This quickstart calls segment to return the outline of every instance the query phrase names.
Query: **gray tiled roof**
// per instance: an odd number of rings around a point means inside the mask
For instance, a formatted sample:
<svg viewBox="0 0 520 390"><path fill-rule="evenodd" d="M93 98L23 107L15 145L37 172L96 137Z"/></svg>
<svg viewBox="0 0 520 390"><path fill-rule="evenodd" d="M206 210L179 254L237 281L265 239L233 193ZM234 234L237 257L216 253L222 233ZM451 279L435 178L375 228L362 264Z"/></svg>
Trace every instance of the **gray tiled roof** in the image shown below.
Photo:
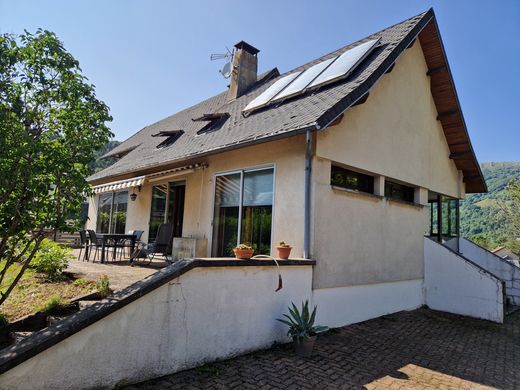
<svg viewBox="0 0 520 390"><path fill-rule="evenodd" d="M377 80L394 62L397 57L413 40L424 26L433 16L434 11L430 10L335 51L290 71L284 74L305 69L319 62L335 56L370 39L381 38L378 45L365 61L345 80L275 106L264 109L245 117L241 113L247 104L271 85L278 77L265 81L259 81L250 91L231 102L227 102L227 91L213 97L144 128L129 138L109 153L110 156L132 150L111 166L89 177L89 181L100 181L131 173L137 174L154 166L172 164L229 148L263 141L276 137L292 135L310 128L319 128L326 125L368 91ZM191 120L213 112L228 112L231 116L218 131L197 135L197 133L207 122ZM163 139L151 136L162 131L180 130L185 132L173 145L162 149L155 148Z"/></svg>

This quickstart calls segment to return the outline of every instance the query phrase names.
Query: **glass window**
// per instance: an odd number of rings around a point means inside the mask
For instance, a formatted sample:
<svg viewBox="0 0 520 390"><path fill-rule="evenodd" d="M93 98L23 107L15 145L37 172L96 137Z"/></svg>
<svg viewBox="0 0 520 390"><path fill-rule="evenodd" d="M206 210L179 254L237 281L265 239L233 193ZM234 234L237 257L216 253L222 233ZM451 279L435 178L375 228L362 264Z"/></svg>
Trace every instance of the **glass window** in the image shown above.
<svg viewBox="0 0 520 390"><path fill-rule="evenodd" d="M370 193L374 193L374 179L372 176L349 170L338 166L332 165L331 170L331 185L354 190Z"/></svg>
<svg viewBox="0 0 520 390"><path fill-rule="evenodd" d="M113 193L104 193L99 195L98 206L97 220L96 231L100 233L109 233L110 218L111 208Z"/></svg>
<svg viewBox="0 0 520 390"><path fill-rule="evenodd" d="M233 256L233 248L239 243L247 243L253 246L257 254L270 254L271 244L272 208L273 200L273 168L254 170L217 176L215 183L215 205L213 225L212 256Z"/></svg>
<svg viewBox="0 0 520 390"><path fill-rule="evenodd" d="M442 235L446 237L453 237L458 236L458 199L449 198L449 197L442 196L441 204L442 212Z"/></svg>
<svg viewBox="0 0 520 390"><path fill-rule="evenodd" d="M262 171L244 172L242 219L241 224L241 237L240 241L250 243L255 249L257 254L270 254L271 237L273 191L273 170L260 170Z"/></svg>
<svg viewBox="0 0 520 390"><path fill-rule="evenodd" d="M99 194L96 231L100 233L125 233L126 227L127 206L128 200L128 191L115 192Z"/></svg>
<svg viewBox="0 0 520 390"><path fill-rule="evenodd" d="M400 200L412 203L414 202L414 195L415 189L412 187L390 181L385 180L385 197L392 199Z"/></svg>
<svg viewBox="0 0 520 390"><path fill-rule="evenodd" d="M168 188L167 184L153 186L152 191L151 213L150 214L149 229L148 242L150 243L154 242L157 234L158 229L160 224L164 223L165 219L166 207L166 201Z"/></svg>

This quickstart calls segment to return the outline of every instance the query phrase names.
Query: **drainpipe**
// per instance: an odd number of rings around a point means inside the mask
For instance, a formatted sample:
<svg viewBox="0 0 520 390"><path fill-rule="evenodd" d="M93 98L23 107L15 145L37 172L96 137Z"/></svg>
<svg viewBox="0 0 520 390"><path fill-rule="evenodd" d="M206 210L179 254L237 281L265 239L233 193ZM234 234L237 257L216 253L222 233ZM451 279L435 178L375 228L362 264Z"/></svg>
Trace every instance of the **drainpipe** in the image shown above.
<svg viewBox="0 0 520 390"><path fill-rule="evenodd" d="M311 204L310 206L311 178L311 164L312 160L311 139L311 131L307 129L306 134L306 141L305 164L304 199L304 243L303 256L306 260L310 258L310 212Z"/></svg>

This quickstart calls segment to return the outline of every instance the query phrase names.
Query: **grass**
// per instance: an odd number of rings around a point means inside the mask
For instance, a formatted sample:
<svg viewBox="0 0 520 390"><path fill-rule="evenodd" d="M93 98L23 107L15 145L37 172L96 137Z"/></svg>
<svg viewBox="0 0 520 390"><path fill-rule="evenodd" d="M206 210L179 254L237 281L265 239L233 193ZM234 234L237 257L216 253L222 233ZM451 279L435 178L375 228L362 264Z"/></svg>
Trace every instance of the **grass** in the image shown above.
<svg viewBox="0 0 520 390"><path fill-rule="evenodd" d="M38 311L48 313L68 305L70 303L68 300L64 299L58 294L55 294L50 297L48 301L47 301L38 308Z"/></svg>
<svg viewBox="0 0 520 390"><path fill-rule="evenodd" d="M9 321L13 321L26 315L34 313L40 309L46 304L56 295L64 302L78 296L95 290L95 282L89 282L84 279L80 282L65 277L56 280L50 281L43 275L38 273L31 269L27 269L18 284L4 303L0 307L0 311ZM21 266L16 264L9 269L4 281L0 286L1 291L6 289L14 279Z"/></svg>

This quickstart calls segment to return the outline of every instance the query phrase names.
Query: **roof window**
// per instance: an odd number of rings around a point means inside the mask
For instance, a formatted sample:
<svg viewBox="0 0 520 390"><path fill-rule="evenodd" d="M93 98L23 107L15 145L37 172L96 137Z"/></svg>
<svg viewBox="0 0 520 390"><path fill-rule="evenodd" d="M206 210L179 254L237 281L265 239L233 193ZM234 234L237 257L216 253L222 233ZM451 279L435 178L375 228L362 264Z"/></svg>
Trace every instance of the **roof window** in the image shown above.
<svg viewBox="0 0 520 390"><path fill-rule="evenodd" d="M174 143L181 137L184 132L183 130L174 130L172 131L162 131L156 134L153 134L152 137L166 137L163 141L156 146L157 149L164 148L170 146Z"/></svg>
<svg viewBox="0 0 520 390"><path fill-rule="evenodd" d="M198 135L215 131L220 129L231 115L228 113L214 113L212 114L205 114L199 118L191 119L195 122L200 121L207 121L208 123L201 128L197 133Z"/></svg>

